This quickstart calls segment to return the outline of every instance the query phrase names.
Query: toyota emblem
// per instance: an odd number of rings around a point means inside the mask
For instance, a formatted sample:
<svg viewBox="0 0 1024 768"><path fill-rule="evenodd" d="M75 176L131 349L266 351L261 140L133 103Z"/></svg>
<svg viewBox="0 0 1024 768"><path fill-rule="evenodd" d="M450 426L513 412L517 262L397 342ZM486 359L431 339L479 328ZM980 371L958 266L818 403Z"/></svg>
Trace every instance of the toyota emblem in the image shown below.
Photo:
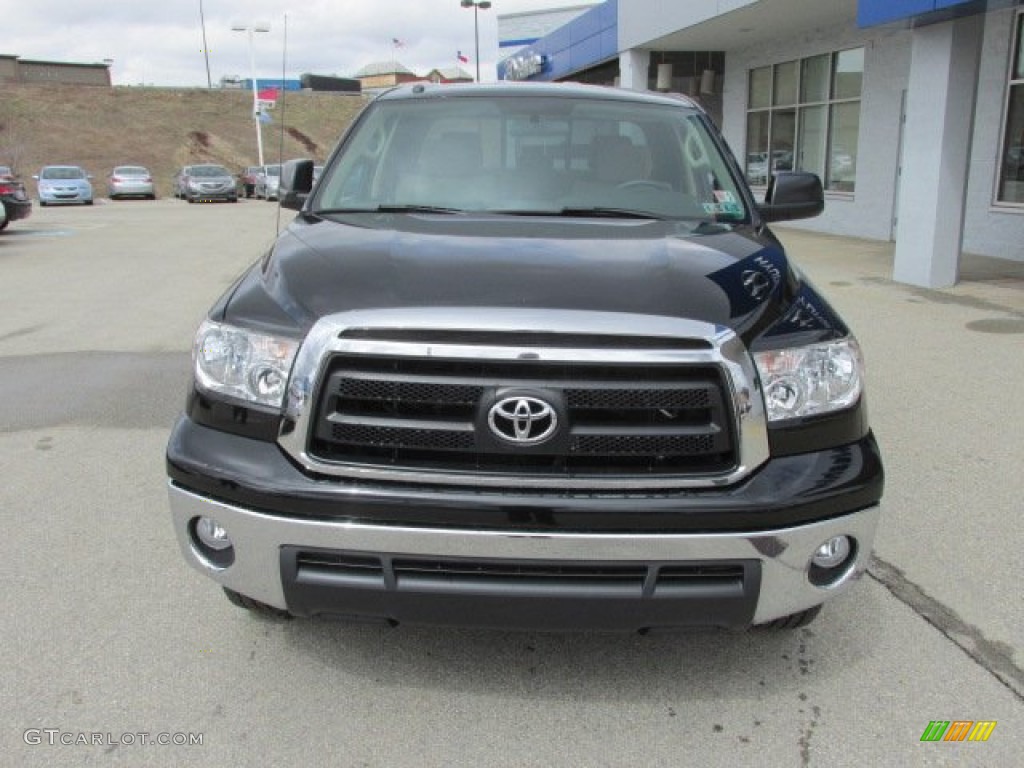
<svg viewBox="0 0 1024 768"><path fill-rule="evenodd" d="M497 400L488 412L488 423L493 434L503 441L518 446L527 446L539 444L550 438L556 432L558 425L557 413L552 405L539 398L527 396L512 396Z"/></svg>

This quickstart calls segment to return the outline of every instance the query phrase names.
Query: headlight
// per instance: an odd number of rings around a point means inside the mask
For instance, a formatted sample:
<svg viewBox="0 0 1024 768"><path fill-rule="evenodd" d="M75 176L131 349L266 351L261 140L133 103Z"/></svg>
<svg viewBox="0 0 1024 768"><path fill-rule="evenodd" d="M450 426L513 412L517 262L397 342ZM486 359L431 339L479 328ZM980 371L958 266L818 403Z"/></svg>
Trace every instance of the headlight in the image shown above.
<svg viewBox="0 0 1024 768"><path fill-rule="evenodd" d="M759 352L753 355L761 377L769 421L820 415L848 407L856 403L863 390L863 361L858 343L851 337L843 340L824 344Z"/></svg>
<svg viewBox="0 0 1024 768"><path fill-rule="evenodd" d="M292 364L299 342L295 340L258 333L207 320L200 327L196 335L193 353L194 375L199 386L208 391L257 404L277 408L281 407Z"/></svg>

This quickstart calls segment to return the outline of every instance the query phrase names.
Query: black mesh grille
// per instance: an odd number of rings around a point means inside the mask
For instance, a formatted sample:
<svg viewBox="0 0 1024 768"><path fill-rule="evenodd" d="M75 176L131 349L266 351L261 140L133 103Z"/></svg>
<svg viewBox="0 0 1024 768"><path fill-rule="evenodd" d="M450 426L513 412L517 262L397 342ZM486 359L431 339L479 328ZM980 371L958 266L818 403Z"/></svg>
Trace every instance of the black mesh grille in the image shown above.
<svg viewBox="0 0 1024 768"><path fill-rule="evenodd" d="M576 408L619 409L637 409L710 408L712 399L705 387L686 389L675 388L671 389L572 389L565 391L570 406Z"/></svg>
<svg viewBox="0 0 1024 768"><path fill-rule="evenodd" d="M474 386L417 382L357 379L347 377L340 382L339 393L340 397L358 400L417 403L429 403L446 402L473 405L478 401L482 392L482 388Z"/></svg>
<svg viewBox="0 0 1024 768"><path fill-rule="evenodd" d="M412 448L447 451L465 451L472 450L474 446L474 436L468 431L459 432L439 429L400 428L363 425L335 424L331 426L331 435L334 443L371 448L400 445Z"/></svg>
<svg viewBox="0 0 1024 768"><path fill-rule="evenodd" d="M583 454L616 456L621 455L702 455L714 449L714 439L708 435L687 435L647 436L625 435L585 435L572 439L571 450Z"/></svg>
<svg viewBox="0 0 1024 768"><path fill-rule="evenodd" d="M694 475L728 471L737 464L730 415L721 369L712 365L661 364L641 365L507 360L420 358L382 356L336 355L330 361L321 387L310 451L315 458L330 462L394 469L543 475L606 476ZM524 448L496 438L487 421L488 408L507 392L533 394L556 407L559 425L556 437L541 445Z"/></svg>

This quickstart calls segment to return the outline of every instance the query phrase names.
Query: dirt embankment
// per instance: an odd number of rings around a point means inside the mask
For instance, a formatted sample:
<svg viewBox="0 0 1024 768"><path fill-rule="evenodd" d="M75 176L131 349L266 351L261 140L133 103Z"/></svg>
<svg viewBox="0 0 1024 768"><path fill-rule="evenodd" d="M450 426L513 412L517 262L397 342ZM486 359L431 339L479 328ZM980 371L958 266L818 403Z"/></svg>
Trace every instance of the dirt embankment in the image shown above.
<svg viewBox="0 0 1024 768"><path fill-rule="evenodd" d="M115 164L141 164L152 170L161 196L170 194L171 178L182 165L206 162L223 164L233 172L258 162L251 92L230 90L180 89L133 87L77 87L57 85L1 85L0 90L0 165L12 165L34 193L31 177L45 164L77 164L95 176L94 183L101 184ZM311 157L321 163L366 100L361 96L335 93L288 92L270 113L273 122L262 124L264 162L277 162L279 158Z"/></svg>

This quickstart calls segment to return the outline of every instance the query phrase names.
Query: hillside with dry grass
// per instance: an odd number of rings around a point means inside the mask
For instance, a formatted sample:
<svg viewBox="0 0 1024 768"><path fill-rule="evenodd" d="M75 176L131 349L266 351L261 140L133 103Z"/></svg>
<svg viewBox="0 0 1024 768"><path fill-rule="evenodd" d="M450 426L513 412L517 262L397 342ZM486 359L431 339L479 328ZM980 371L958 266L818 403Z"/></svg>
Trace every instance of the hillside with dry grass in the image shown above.
<svg viewBox="0 0 1024 768"><path fill-rule="evenodd" d="M184 164L221 163L233 172L258 162L251 92L231 90L179 89L131 87L76 87L56 85L4 85L0 87L0 165L12 165L35 194L31 177L44 164L76 164L93 174L98 196L103 193L105 177L116 164L143 164L152 171L161 196L169 196L174 172ZM366 100L358 95L316 92L289 92L271 113L273 122L262 125L265 162L309 156L321 163Z"/></svg>

